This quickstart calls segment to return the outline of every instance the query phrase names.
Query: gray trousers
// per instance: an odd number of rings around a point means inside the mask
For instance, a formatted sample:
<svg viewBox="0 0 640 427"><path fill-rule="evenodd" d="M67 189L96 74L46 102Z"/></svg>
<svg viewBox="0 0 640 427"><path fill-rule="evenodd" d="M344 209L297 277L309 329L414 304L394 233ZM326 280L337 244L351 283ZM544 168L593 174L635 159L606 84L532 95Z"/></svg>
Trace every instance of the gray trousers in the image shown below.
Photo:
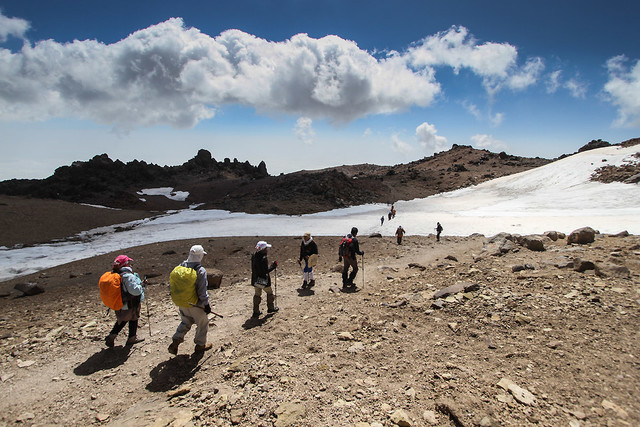
<svg viewBox="0 0 640 427"><path fill-rule="evenodd" d="M179 310L181 321L172 339L180 342L184 342L184 337L194 324L196 324L196 333L194 339L194 343L197 345L205 345L207 342L207 337L209 321L208 317L203 308L197 307L180 307Z"/></svg>

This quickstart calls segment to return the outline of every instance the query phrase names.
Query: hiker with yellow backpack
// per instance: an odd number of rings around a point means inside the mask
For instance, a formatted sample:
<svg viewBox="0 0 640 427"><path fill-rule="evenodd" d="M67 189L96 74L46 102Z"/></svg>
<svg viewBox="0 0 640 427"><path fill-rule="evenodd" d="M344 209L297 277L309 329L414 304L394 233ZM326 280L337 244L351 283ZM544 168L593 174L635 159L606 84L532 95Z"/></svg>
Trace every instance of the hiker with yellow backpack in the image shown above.
<svg viewBox="0 0 640 427"><path fill-rule="evenodd" d="M208 285L207 271L201 264L203 258L206 253L201 245L193 245L190 250L187 260L174 268L170 275L170 292L173 302L178 306L181 322L172 338L172 342L168 348L169 353L177 355L179 345L184 341L184 337L194 324L196 325L196 332L194 340L195 346L195 352L203 352L212 348L212 344L207 342L207 337L209 322L208 315L211 311L207 289Z"/></svg>
<svg viewBox="0 0 640 427"><path fill-rule="evenodd" d="M145 282L139 277L138 273L133 273L131 265L134 260L125 255L118 255L113 262L113 267L111 272L107 272L102 275L99 282L100 294L103 301L109 308L114 310L116 314L116 322L108 336L105 339L105 344L109 347L113 347L118 334L124 327L127 321L129 325L126 345L130 346L145 340L137 336L138 322L141 310L141 303L144 299L144 286Z"/></svg>

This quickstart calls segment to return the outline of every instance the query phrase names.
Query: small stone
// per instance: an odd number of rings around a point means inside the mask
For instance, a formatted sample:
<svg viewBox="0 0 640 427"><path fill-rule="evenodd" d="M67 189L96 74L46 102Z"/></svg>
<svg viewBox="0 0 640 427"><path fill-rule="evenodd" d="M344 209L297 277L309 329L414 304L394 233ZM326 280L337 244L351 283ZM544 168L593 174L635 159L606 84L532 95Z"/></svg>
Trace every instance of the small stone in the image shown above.
<svg viewBox="0 0 640 427"><path fill-rule="evenodd" d="M349 332L340 332L336 334L336 335L339 340L346 341L351 341L355 340L355 337Z"/></svg>
<svg viewBox="0 0 640 427"><path fill-rule="evenodd" d="M423 413L423 419L427 424L432 425L437 425L438 423L437 415L435 411L429 410L425 410Z"/></svg>
<svg viewBox="0 0 640 427"><path fill-rule="evenodd" d="M95 418L99 422L103 422L107 421L110 417L110 415L108 414L98 413Z"/></svg>
<svg viewBox="0 0 640 427"><path fill-rule="evenodd" d="M18 359L16 363L19 368L25 368L31 366L37 362L33 361L23 361L19 359Z"/></svg>
<svg viewBox="0 0 640 427"><path fill-rule="evenodd" d="M532 393L525 389L517 385L510 380L506 378L502 378L498 383L498 387L499 386L505 390L510 392L517 401L523 404L530 405L535 405L535 398Z"/></svg>
<svg viewBox="0 0 640 427"><path fill-rule="evenodd" d="M398 409L391 414L390 419L393 423L401 427L411 427L412 425L411 421L407 413L402 409Z"/></svg>

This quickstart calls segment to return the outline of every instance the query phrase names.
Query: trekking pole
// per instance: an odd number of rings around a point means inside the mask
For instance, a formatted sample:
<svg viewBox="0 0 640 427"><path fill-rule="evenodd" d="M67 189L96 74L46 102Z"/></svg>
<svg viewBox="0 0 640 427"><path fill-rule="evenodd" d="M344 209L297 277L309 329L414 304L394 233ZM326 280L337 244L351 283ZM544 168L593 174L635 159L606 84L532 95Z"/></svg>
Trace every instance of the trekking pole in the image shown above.
<svg viewBox="0 0 640 427"><path fill-rule="evenodd" d="M365 271L364 256L364 252L361 256L362 260L362 271L363 285L363 289L364 291L365 283Z"/></svg>
<svg viewBox="0 0 640 427"><path fill-rule="evenodd" d="M149 310L148 297L145 295L146 306L147 310L147 315L150 338L152 335L150 321L150 315ZM145 284L145 290L146 288L146 283L147 285L146 278L146 274L143 279L143 283Z"/></svg>
<svg viewBox="0 0 640 427"><path fill-rule="evenodd" d="M276 268L274 270L274 307L277 307L277 265Z"/></svg>

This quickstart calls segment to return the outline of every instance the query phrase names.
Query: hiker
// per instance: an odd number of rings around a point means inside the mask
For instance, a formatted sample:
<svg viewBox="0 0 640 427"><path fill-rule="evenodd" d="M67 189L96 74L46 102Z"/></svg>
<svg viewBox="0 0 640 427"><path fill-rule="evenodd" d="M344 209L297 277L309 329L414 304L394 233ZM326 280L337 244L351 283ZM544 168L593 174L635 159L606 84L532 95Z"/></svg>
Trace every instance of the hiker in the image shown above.
<svg viewBox="0 0 640 427"><path fill-rule="evenodd" d="M305 264L303 270L303 280L302 289L312 288L315 284L313 269L315 258L317 258L318 252L318 248L310 234L310 231L303 234L303 240L301 244L298 263L300 266L303 259Z"/></svg>
<svg viewBox="0 0 640 427"><path fill-rule="evenodd" d="M392 218L392 213L391 209L388 213L388 220L390 221Z"/></svg>
<svg viewBox="0 0 640 427"><path fill-rule="evenodd" d="M384 215L380 218L381 223L381 227L383 225L384 221Z"/></svg>
<svg viewBox="0 0 640 427"><path fill-rule="evenodd" d="M403 226L399 226L396 230L395 234L397 238L397 244L400 245L401 245L402 240L403 236L406 232L402 227Z"/></svg>
<svg viewBox="0 0 640 427"><path fill-rule="evenodd" d="M172 300L178 305L181 321L172 337L172 342L167 349L169 353L176 355L180 344L184 341L184 337L195 323L196 331L194 339L196 353L207 351L213 347L212 343L207 342L207 337L209 322L208 315L211 311L207 289L208 285L207 271L201 264L203 258L207 253L201 245L195 245L190 248L188 258L172 271ZM174 272L179 271L182 266L182 271L190 272L191 276L188 282L175 280ZM189 295L191 299L184 299L180 302L176 297L176 289L179 282L183 287L180 291Z"/></svg>
<svg viewBox="0 0 640 427"><path fill-rule="evenodd" d="M342 275L343 288L349 287L354 288L356 287L354 280L358 271L358 267L356 255L364 255L364 252L359 250L359 243L357 237L358 229L354 226L349 234L342 240L339 251L339 261L343 261L344 265ZM352 270L350 275L348 271L351 266Z"/></svg>
<svg viewBox="0 0 640 427"><path fill-rule="evenodd" d="M439 222L437 222L436 232L437 232L436 236L438 243L440 240L440 235L443 230L443 228Z"/></svg>
<svg viewBox="0 0 640 427"><path fill-rule="evenodd" d="M268 248L273 247L265 241L259 241L256 245L256 252L252 255L251 262L251 269L252 273L251 284L255 288L253 299L253 311L252 318L258 318L261 313L259 308L261 300L261 296L263 289L266 294L267 302L267 313L276 313L279 309L275 304L275 295L271 286L270 272L277 268L277 263L275 260L269 267L267 256Z"/></svg>
<svg viewBox="0 0 640 427"><path fill-rule="evenodd" d="M112 271L121 275L121 284L123 291L123 305L121 309L115 311L117 320L110 333L105 339L105 344L109 347L113 347L118 334L128 321L128 338L125 345L130 346L145 340L137 336L138 322L141 310L141 303L144 299L144 283L137 273L133 273L131 265L134 260L125 255L119 255L114 259Z"/></svg>

